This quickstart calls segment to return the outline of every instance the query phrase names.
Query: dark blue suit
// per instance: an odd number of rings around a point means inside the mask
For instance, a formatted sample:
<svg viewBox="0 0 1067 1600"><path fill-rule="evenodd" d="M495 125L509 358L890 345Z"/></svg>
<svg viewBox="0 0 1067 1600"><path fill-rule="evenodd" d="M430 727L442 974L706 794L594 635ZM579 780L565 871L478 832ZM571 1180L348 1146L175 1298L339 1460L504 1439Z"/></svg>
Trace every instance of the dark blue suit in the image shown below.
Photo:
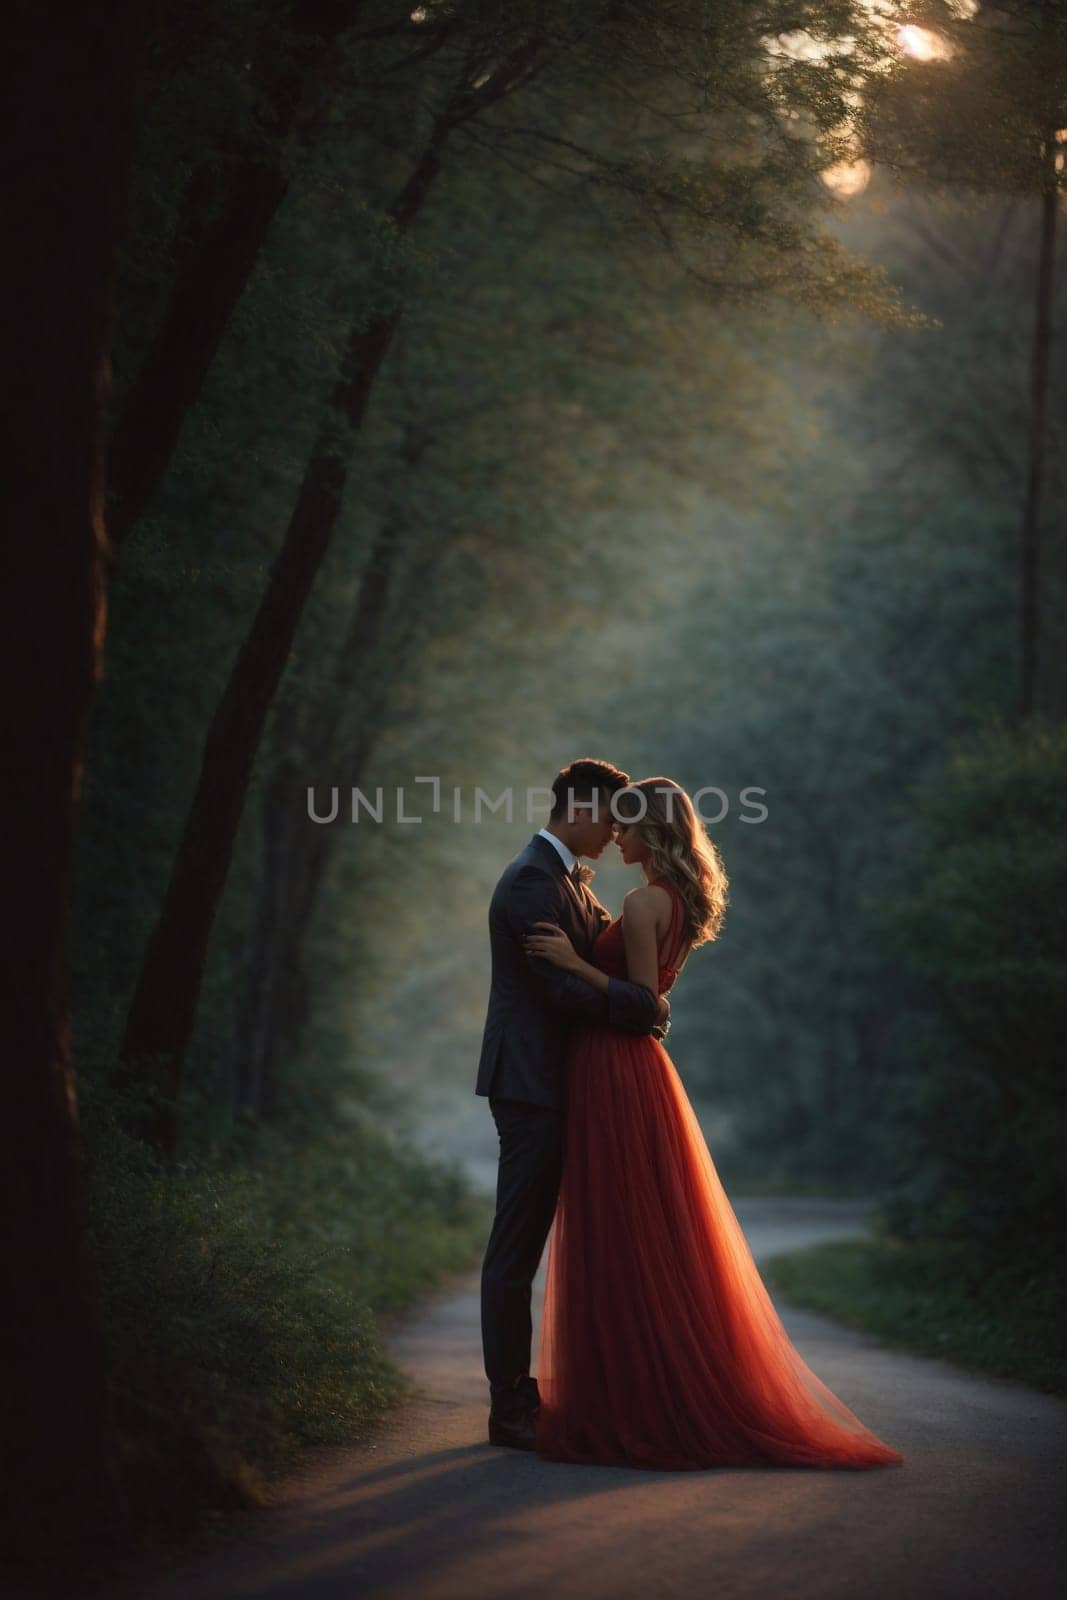
<svg viewBox="0 0 1067 1600"><path fill-rule="evenodd" d="M588 960L596 937L611 918L587 888L573 883L553 845L537 834L504 871L494 891L489 910L492 979L475 1093L488 1096L500 1143L495 1219L483 1264L481 1298L484 1357L495 1410L517 1410L527 1389L512 1387L529 1370L531 1349L531 1288L552 1220L560 1182L566 1047L570 1026L577 1021L648 1034L655 1024L659 998L644 986L612 978L606 993L543 959L531 960L524 954L521 939L539 921L556 924L568 934L576 950Z"/></svg>

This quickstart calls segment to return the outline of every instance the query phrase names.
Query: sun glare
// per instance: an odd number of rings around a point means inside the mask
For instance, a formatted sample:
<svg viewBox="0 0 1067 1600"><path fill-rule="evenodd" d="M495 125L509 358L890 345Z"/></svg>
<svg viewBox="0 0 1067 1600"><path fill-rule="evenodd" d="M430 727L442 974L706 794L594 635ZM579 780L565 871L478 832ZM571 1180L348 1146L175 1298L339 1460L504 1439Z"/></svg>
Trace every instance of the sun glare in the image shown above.
<svg viewBox="0 0 1067 1600"><path fill-rule="evenodd" d="M897 29L897 39L900 47L906 54L919 61L945 60L950 58L953 52L948 42L941 36L931 31L915 25L904 25Z"/></svg>
<svg viewBox="0 0 1067 1600"><path fill-rule="evenodd" d="M914 24L897 25L893 14L899 15L899 8L888 0L860 0L876 23L885 41L886 54L882 58L883 68L890 68L894 60L894 48L916 62L948 61L956 54L952 42L942 34ZM847 55L855 48L855 41L847 38L830 42L821 40L802 30L793 30L765 40L770 54L818 66L832 54ZM820 173L821 181L839 198L848 199L864 193L871 181L872 167L869 161L858 158L835 162ZM953 16L961 22L971 19L978 10L977 0L947 0ZM1063 152L1057 154L1057 170L1063 170Z"/></svg>
<svg viewBox="0 0 1067 1600"><path fill-rule="evenodd" d="M871 165L866 159L860 159L850 162L839 162L823 170L820 175L822 182L841 198L851 198L863 192L869 184L871 175Z"/></svg>

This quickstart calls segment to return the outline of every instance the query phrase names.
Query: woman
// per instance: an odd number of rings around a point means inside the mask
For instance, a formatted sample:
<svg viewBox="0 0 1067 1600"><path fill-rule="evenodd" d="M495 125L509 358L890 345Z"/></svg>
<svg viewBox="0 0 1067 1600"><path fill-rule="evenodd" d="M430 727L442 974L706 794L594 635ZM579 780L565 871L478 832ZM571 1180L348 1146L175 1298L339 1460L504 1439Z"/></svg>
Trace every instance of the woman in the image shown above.
<svg viewBox="0 0 1067 1600"><path fill-rule="evenodd" d="M901 1461L903 1457L876 1437L808 1368L790 1341L770 1300L716 1171L681 1081L663 1046L654 1038L580 1025L572 1033L568 1056L563 1175L550 1245L538 1375L537 1450L547 1459L668 1469L767 1464L862 1469ZM658 993L668 991L694 947L717 937L728 901L726 872L685 791L668 779L650 777L617 797L617 842L625 863L642 867L646 883L625 896L623 915L601 933L588 963L579 957L565 934L545 923L527 939L527 949L605 989L610 977L627 977Z"/></svg>

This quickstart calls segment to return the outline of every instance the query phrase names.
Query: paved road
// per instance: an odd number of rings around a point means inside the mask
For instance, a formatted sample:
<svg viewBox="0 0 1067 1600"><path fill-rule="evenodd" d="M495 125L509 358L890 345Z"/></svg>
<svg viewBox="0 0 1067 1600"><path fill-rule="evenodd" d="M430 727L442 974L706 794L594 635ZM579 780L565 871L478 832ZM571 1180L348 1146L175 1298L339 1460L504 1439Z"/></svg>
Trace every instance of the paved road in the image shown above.
<svg viewBox="0 0 1067 1600"><path fill-rule="evenodd" d="M878 1433L905 1453L904 1466L859 1473L791 1469L726 1469L676 1474L555 1464L484 1444L485 1396L480 1364L476 1278L431 1304L394 1341L395 1354L422 1389L419 1398L388 1422L372 1446L315 1453L301 1479L286 1486L273 1507L233 1519L219 1543L206 1545L170 1573L139 1574L130 1592L141 1600L370 1600L648 1600L711 1595L717 1600L1008 1600L1063 1596L1067 1404L1013 1384L969 1375L940 1362L889 1352L872 1339L783 1304L778 1306L791 1336L815 1371ZM863 1208L851 1203L763 1200L736 1205L756 1257L863 1230Z"/></svg>

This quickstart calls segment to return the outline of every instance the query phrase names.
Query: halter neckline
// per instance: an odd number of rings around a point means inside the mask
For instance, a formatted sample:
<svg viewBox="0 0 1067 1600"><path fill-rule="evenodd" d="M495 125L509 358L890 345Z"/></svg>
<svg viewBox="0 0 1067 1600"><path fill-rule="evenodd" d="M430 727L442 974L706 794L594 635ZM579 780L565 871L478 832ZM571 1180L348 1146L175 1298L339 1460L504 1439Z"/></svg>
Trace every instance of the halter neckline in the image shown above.
<svg viewBox="0 0 1067 1600"><path fill-rule="evenodd" d="M680 955L684 949L687 957L690 945L688 914L688 910L681 892L668 878L660 877L649 882L649 886L658 886L666 888L672 896L672 914L666 937L667 941L666 953ZM681 967L665 964L663 970L672 975L672 982L680 973Z"/></svg>

